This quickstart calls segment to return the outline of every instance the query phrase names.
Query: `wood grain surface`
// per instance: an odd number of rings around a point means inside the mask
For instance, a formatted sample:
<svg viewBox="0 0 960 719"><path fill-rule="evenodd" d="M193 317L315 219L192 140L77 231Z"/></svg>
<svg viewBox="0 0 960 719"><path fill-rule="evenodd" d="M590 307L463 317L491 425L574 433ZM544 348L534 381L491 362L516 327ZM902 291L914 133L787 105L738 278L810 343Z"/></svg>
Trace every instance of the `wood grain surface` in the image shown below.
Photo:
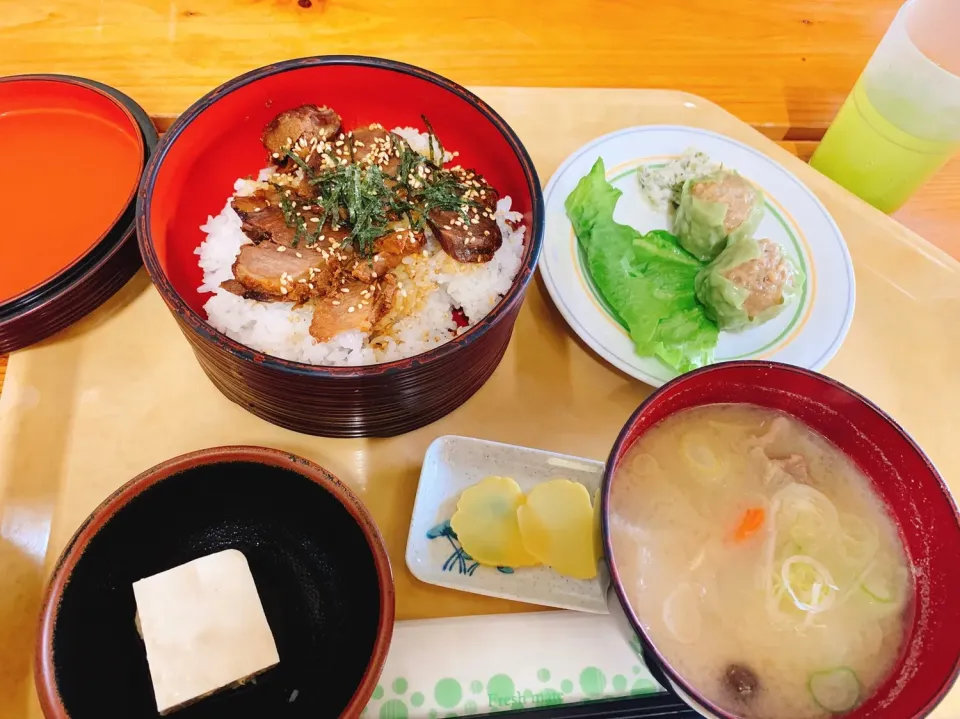
<svg viewBox="0 0 960 719"><path fill-rule="evenodd" d="M66 0L55 2L0 1L1 73L66 72L104 81L132 95L152 113L178 113L207 90L244 71L282 59L319 54L368 54L393 58L433 69L463 84L484 85L677 88L705 96L750 123L803 133L822 131L828 125L903 0L805 0L645 2L641 0L556 0L546 1L489 0L483 3L455 3L444 0Z"/></svg>

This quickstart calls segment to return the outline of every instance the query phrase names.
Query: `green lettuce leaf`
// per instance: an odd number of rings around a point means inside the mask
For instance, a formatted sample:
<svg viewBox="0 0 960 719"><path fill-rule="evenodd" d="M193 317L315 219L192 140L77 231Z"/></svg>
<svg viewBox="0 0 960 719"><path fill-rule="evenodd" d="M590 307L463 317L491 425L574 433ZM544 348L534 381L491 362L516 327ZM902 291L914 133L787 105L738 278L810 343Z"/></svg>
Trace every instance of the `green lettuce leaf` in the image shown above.
<svg viewBox="0 0 960 719"><path fill-rule="evenodd" d="M642 235L635 229L614 221L614 209L622 193L606 181L603 161L599 158L589 173L583 177L565 202L565 209L586 255L588 272L606 301L626 324L637 352L641 356L657 357L677 371L684 372L711 363L718 336L717 326L706 316L695 295L694 280L704 264L681 248L676 237L666 231L658 230Z"/></svg>

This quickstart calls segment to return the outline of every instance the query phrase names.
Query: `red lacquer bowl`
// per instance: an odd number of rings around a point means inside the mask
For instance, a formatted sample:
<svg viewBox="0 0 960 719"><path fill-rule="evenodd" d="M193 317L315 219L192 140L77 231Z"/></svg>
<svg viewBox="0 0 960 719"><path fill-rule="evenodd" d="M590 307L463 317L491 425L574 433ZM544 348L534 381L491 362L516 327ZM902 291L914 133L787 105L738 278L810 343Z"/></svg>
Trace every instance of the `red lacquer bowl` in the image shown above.
<svg viewBox="0 0 960 719"><path fill-rule="evenodd" d="M219 692L175 713L195 719L289 717L358 717L374 692L389 649L395 618L395 587L387 551L372 516L348 486L321 467L305 459L274 449L240 446L201 450L160 463L127 483L99 505L71 538L56 564L44 597L35 663L35 678L42 711L49 719L156 716L156 705L145 650L134 621L136 606L132 582L227 548L240 550L246 558L280 656L280 663L249 684Z"/></svg>
<svg viewBox="0 0 960 719"><path fill-rule="evenodd" d="M602 492L603 536L612 579L621 605L643 645L648 663L662 670L666 678L696 708L707 716L737 719L709 701L671 667L646 633L626 598L609 533L610 494L619 463L636 440L658 422L682 410L715 403L747 403L782 411L806 423L849 455L869 477L897 523L910 562L916 570L912 614L900 658L892 674L864 704L843 717L847 719L909 719L925 716L942 700L956 679L960 665L960 583L955 561L960 554L960 515L947 487L930 460L899 425L867 399L832 379L800 368L769 362L728 362L687 373L657 390L636 410L619 435L606 464Z"/></svg>
<svg viewBox="0 0 960 719"><path fill-rule="evenodd" d="M8 211L12 221L0 237L0 352L12 352L41 340L69 326L99 306L133 276L141 264L135 236L135 194L146 161L158 141L157 132L144 111L125 94L94 81L61 75L27 75L0 78L0 187L10 197L22 187L22 170L31 163L56 164L58 180L63 186L97 188L71 194L71 203L52 205L50 192L22 192L24 200ZM38 156L34 149L38 142L55 135L57 139ZM39 253L30 247L43 247Z"/></svg>
<svg viewBox="0 0 960 719"><path fill-rule="evenodd" d="M433 73L401 63L364 57L330 56L289 61L254 71L222 85L192 106L169 130L149 167L138 199L138 231L141 251L149 273L211 380L227 397L270 422L302 432L330 436L390 436L420 427L445 415L467 400L491 376L506 348L528 283L535 269L542 241L543 211L539 179L530 158L515 134L489 106L465 89ZM327 104L341 113L346 129L376 121L387 127L420 126L425 113L446 147L460 152L459 162L480 172L522 213L526 228L523 262L510 290L485 318L453 341L410 359L363 367L323 367L282 360L247 348L208 326L202 306L208 296L197 293L202 277L194 251L205 237L198 227L210 216L219 213L237 178L255 174L268 160L260 140L264 125L280 111L306 103Z"/></svg>

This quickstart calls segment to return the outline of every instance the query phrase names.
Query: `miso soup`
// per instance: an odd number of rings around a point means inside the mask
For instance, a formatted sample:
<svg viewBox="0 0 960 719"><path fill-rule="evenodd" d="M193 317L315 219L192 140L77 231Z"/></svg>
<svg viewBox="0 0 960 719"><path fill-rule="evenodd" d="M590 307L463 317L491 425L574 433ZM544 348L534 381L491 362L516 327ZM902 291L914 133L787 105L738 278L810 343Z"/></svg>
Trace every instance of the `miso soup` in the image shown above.
<svg viewBox="0 0 960 719"><path fill-rule="evenodd" d="M892 670L899 656L914 585L897 529L868 479L843 452L799 421L781 413L748 405L713 405L680 412L650 429L631 447L614 476L611 490L610 525L613 553L629 602L653 642L677 673L709 700L733 714L760 719L814 719L851 710L867 699Z"/></svg>

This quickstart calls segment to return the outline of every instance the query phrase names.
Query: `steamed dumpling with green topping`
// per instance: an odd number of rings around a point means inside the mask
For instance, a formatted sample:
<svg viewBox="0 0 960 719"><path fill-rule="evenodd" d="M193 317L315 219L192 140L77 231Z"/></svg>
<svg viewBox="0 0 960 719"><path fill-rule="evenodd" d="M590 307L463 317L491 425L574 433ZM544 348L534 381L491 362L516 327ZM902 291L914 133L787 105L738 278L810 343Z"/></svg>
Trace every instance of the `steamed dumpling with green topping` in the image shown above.
<svg viewBox="0 0 960 719"><path fill-rule="evenodd" d="M674 224L674 229L682 247L702 261L711 261L719 255L730 241L749 236L756 230L763 216L764 204L762 192L737 173L731 170L719 169L703 177L686 179L682 187Z"/></svg>
<svg viewBox="0 0 960 719"><path fill-rule="evenodd" d="M729 243L716 259L698 272L695 282L696 295L705 308L707 316L714 320L722 330L734 331L761 324L775 317L802 289L805 277L777 243L770 240L744 237Z"/></svg>

